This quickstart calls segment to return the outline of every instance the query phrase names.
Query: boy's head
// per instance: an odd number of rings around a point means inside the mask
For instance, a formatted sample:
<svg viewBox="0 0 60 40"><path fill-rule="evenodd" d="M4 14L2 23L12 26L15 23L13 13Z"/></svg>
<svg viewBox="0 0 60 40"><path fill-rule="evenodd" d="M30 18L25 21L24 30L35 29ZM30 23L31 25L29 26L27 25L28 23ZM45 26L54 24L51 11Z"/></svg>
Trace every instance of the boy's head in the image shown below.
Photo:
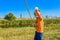
<svg viewBox="0 0 60 40"><path fill-rule="evenodd" d="M39 15L35 14L38 12L38 7L35 7L35 12L37 12L33 14L37 17Z"/></svg>
<svg viewBox="0 0 60 40"><path fill-rule="evenodd" d="M35 7L35 11L38 11L39 10L38 7Z"/></svg>

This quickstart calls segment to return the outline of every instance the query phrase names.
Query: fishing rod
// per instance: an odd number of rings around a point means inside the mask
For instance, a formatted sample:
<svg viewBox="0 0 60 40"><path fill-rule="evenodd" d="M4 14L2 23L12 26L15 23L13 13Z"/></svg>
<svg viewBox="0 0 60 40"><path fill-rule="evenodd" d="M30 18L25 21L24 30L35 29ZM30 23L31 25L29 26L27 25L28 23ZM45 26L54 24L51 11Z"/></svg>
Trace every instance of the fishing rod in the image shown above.
<svg viewBox="0 0 60 40"><path fill-rule="evenodd" d="M26 1L27 0L24 0L27 10L31 19L32 19L30 11L28 7L28 5Z"/></svg>

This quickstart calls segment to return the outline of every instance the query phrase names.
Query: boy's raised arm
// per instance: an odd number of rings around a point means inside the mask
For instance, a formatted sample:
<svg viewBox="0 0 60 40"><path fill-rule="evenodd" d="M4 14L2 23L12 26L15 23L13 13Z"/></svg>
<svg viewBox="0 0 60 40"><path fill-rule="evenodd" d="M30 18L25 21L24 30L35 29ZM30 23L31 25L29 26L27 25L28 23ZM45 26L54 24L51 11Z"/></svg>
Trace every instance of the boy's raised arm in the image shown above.
<svg viewBox="0 0 60 40"><path fill-rule="evenodd" d="M41 21L43 19L41 14L38 9L37 11L36 9L36 13L34 13L35 17L40 19Z"/></svg>

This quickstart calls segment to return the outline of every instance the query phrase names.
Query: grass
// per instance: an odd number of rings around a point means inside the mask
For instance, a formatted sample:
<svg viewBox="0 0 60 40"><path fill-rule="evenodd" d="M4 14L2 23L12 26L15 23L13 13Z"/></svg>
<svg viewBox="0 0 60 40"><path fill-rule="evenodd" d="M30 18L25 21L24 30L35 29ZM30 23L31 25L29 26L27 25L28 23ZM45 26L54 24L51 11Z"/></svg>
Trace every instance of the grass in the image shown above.
<svg viewBox="0 0 60 40"><path fill-rule="evenodd" d="M22 27L20 28L0 28L0 40L34 40L34 38L35 28L33 27ZM57 26L45 27L44 28L44 33L43 40L60 40L60 29L59 25L55 25Z"/></svg>

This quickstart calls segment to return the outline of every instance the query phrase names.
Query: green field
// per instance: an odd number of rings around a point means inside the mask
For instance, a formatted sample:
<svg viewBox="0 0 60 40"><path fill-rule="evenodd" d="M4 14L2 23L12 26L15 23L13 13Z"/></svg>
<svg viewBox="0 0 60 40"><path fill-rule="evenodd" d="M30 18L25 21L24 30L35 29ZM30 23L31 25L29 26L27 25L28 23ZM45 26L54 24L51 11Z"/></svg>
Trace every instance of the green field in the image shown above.
<svg viewBox="0 0 60 40"><path fill-rule="evenodd" d="M0 40L33 40L34 38L35 28L33 27L22 27L20 28L0 28ZM47 27L44 27L44 35L43 40L60 40L60 24L51 24Z"/></svg>

